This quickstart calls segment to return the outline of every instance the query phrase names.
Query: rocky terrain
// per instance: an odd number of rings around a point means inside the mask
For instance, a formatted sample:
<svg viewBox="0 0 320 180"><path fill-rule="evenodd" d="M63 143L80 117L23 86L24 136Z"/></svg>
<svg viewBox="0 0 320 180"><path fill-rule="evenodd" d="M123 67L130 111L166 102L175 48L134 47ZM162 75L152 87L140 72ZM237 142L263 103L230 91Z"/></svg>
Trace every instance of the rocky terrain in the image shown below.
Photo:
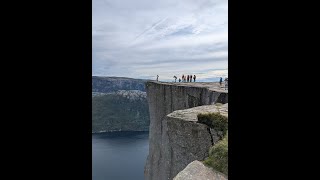
<svg viewBox="0 0 320 180"><path fill-rule="evenodd" d="M196 160L202 161L208 156L210 147L220 139L217 133L204 124L197 123L197 116L199 113L214 112L220 112L223 116L227 116L228 106L228 91L221 88L218 83L166 83L150 81L146 85L150 116L149 149L149 153L145 168L145 180L171 180L190 163ZM225 104L220 106L220 103Z"/></svg>
<svg viewBox="0 0 320 180"><path fill-rule="evenodd" d="M223 174L216 171L204 165L202 162L196 160L192 162L187 166L187 167L177 174L177 176L172 180L227 180L227 177Z"/></svg>

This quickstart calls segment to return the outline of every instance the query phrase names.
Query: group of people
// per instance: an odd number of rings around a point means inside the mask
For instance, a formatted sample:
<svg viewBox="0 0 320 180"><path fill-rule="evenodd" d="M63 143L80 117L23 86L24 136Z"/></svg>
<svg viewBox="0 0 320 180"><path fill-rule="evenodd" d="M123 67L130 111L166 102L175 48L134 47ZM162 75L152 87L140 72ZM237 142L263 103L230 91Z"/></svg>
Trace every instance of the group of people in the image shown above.
<svg viewBox="0 0 320 180"><path fill-rule="evenodd" d="M229 88L228 87L228 78L226 78L224 79L225 85L225 89ZM221 76L220 78L220 82L219 80L220 86L221 87L222 86L222 82L223 80Z"/></svg>
<svg viewBox="0 0 320 180"><path fill-rule="evenodd" d="M187 76L183 75L182 74L182 78L179 78L179 82L192 82L192 78L194 83L196 80L196 75L191 76L193 75L185 75ZM174 75L175 81L176 82L177 77L175 76Z"/></svg>
<svg viewBox="0 0 320 180"><path fill-rule="evenodd" d="M196 75L182 75L182 78L179 78L179 82L192 82L192 78L194 83L195 81L196 83ZM225 78L224 81L225 85L225 89L229 88L228 87L228 78ZM220 77L220 82L219 80L220 86L221 88L223 80L223 79L224 78ZM177 79L177 76L173 76L173 78L175 79L175 83ZM157 75L157 80L158 82L159 75Z"/></svg>

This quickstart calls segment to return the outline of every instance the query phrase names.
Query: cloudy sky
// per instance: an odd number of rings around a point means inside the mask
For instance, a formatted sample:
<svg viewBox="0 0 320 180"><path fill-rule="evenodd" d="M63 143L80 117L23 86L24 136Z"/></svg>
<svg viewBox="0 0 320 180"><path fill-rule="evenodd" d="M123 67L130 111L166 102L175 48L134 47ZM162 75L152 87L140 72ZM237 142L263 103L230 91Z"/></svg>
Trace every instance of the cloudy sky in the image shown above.
<svg viewBox="0 0 320 180"><path fill-rule="evenodd" d="M226 77L228 72L228 0L93 0L92 31L93 49L93 63L92 67L93 75L106 76L114 76L140 78L147 79L155 79L159 74L159 80L168 81L172 81L174 75L180 77L184 74L196 74L198 80L205 81L210 81L215 80L220 77Z"/></svg>

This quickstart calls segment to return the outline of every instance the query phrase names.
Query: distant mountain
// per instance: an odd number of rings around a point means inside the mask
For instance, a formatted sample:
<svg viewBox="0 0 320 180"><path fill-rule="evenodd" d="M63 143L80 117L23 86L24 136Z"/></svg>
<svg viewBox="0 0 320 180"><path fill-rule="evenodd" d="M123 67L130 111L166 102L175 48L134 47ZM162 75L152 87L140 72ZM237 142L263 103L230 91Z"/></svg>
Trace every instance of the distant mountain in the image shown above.
<svg viewBox="0 0 320 180"><path fill-rule="evenodd" d="M99 92L103 93L114 92L120 90L139 90L145 92L145 83L147 80L140 79L136 79L121 77L108 77L92 76L92 92Z"/></svg>
<svg viewBox="0 0 320 180"><path fill-rule="evenodd" d="M150 121L149 116L148 105L146 97L146 93L138 90L131 90L129 91L125 90L121 90L113 93L103 93L97 94L92 97L92 132L95 133L100 132L123 131L148 131Z"/></svg>
<svg viewBox="0 0 320 180"><path fill-rule="evenodd" d="M120 131L148 131L150 122L148 106L145 89L145 82L148 80L135 79L119 77L102 77L92 76L92 133Z"/></svg>

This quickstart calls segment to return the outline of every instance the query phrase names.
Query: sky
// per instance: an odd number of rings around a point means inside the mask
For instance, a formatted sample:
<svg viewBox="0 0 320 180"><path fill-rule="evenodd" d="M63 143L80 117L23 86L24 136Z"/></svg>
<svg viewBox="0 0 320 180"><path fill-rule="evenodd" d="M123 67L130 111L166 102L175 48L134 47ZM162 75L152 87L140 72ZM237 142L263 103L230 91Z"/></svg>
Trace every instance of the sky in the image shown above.
<svg viewBox="0 0 320 180"><path fill-rule="evenodd" d="M196 75L199 81L214 81L221 77L227 77L228 73L228 0L93 0L92 29L92 71L94 76L111 76L126 77L146 79L155 79L158 74L160 81L173 81L173 76L181 77L182 74L189 75Z"/></svg>

